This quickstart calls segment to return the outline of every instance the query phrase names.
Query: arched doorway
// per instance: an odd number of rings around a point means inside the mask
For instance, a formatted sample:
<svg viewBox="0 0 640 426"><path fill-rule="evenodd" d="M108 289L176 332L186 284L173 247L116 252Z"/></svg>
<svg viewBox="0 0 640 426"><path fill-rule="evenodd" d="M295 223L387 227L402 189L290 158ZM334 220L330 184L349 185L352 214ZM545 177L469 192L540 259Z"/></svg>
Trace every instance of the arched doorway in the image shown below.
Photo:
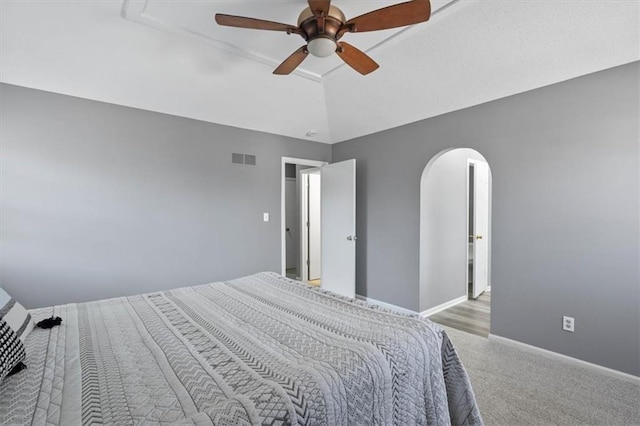
<svg viewBox="0 0 640 426"><path fill-rule="evenodd" d="M427 316L437 315L441 311L450 311L455 306L473 299L478 299L478 308L483 312L468 314L487 321L478 328L480 334L488 334L490 309L491 174L487 161L479 152L468 148L455 148L442 151L432 158L426 166L421 178L420 221L420 311ZM461 315L470 310L466 305L464 310L460 307L453 323L462 321Z"/></svg>

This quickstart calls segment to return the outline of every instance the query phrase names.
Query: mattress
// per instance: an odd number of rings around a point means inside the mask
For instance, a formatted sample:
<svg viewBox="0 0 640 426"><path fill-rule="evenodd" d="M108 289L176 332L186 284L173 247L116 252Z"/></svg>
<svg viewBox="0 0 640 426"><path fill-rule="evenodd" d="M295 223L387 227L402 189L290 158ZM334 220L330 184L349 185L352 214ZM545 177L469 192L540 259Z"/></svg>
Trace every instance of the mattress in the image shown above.
<svg viewBox="0 0 640 426"><path fill-rule="evenodd" d="M27 369L0 383L0 424L68 425L91 424L256 425L270 424L365 425L483 424L469 379L445 331L428 320L375 307L294 281L273 273L262 273L235 280L128 297L44 308L30 311L36 321L52 315L63 317L62 325L51 329L34 329L26 339Z"/></svg>

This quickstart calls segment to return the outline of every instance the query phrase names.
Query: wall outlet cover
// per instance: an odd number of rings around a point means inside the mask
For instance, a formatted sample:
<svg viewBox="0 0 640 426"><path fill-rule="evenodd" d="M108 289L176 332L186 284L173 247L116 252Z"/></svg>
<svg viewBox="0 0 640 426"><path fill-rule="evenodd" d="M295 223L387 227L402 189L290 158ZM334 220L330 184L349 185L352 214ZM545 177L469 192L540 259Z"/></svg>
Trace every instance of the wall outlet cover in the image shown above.
<svg viewBox="0 0 640 426"><path fill-rule="evenodd" d="M575 330L575 319L572 317L567 316L563 316L563 330L565 331L574 332Z"/></svg>

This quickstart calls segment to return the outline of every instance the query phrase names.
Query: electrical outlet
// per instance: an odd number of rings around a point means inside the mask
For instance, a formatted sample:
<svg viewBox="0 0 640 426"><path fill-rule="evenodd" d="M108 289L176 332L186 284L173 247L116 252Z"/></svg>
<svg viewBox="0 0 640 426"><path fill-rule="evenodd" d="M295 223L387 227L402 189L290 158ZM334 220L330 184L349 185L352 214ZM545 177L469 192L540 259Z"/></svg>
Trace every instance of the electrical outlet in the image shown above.
<svg viewBox="0 0 640 426"><path fill-rule="evenodd" d="M567 316L563 316L563 330L565 331L574 332L575 330L575 319L572 317Z"/></svg>

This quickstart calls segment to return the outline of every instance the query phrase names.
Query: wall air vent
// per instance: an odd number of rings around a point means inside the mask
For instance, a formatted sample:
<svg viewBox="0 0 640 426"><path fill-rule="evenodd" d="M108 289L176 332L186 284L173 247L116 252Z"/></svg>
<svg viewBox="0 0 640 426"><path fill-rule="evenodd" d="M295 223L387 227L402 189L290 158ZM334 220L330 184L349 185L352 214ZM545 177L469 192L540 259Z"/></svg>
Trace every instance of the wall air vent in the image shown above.
<svg viewBox="0 0 640 426"><path fill-rule="evenodd" d="M256 164L256 157L255 155L245 154L244 157L244 164L246 165L250 165L255 166Z"/></svg>
<svg viewBox="0 0 640 426"><path fill-rule="evenodd" d="M244 155L240 153L232 153L232 163L237 164L244 164Z"/></svg>
<svg viewBox="0 0 640 426"><path fill-rule="evenodd" d="M232 153L232 163L235 164L242 164L247 165L254 166L257 164L257 160L256 155L248 154L236 153Z"/></svg>

